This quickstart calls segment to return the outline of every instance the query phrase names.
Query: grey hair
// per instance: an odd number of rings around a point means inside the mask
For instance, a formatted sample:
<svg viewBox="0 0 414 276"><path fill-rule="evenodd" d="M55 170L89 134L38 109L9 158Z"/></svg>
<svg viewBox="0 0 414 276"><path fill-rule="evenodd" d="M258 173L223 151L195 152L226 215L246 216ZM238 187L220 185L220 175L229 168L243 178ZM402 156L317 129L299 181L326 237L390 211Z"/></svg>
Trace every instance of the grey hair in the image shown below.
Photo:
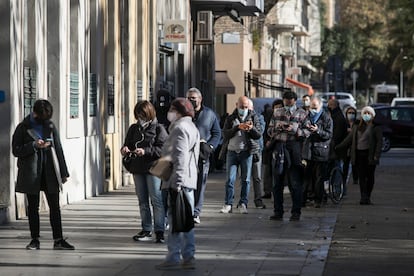
<svg viewBox="0 0 414 276"><path fill-rule="evenodd" d="M191 93L195 93L201 98L202 98L202 94L200 90L198 88L194 87L190 88L189 88L186 95L188 96L190 92Z"/></svg>
<svg viewBox="0 0 414 276"><path fill-rule="evenodd" d="M311 98L311 102L313 99L316 99L321 106L323 103L322 98L318 96L312 96Z"/></svg>

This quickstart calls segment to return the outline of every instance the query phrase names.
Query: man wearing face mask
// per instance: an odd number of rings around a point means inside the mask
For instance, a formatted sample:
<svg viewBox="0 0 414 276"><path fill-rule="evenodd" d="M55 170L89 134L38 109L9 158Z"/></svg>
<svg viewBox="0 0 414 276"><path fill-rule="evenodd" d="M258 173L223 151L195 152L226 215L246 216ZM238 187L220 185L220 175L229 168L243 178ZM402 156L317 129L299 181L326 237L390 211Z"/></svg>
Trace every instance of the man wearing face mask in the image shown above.
<svg viewBox="0 0 414 276"><path fill-rule="evenodd" d="M302 144L305 134L304 130L306 125L307 117L306 113L303 109L296 107L297 94L291 91L288 91L283 94L283 101L284 107L275 109L271 120L269 124L268 134L271 139L270 143L274 143L272 166L273 166L273 185L274 207L274 215L269 218L272 220L283 220L284 207L283 204L283 194L285 178L286 176L292 200L291 216L290 221L296 221L300 220L302 202L303 184Z"/></svg>
<svg viewBox="0 0 414 276"><path fill-rule="evenodd" d="M307 166L310 173L306 182L311 187L305 187L304 192L304 197L308 196L307 195L306 191L312 190L313 186L314 196L314 207L320 209L324 194L324 182L328 177L327 172L331 140L333 131L333 123L329 114L322 109L323 104L321 98L317 97L313 97L311 101L310 109L308 117L309 117L309 123L307 126L307 130L309 131L309 135L304 143L303 150L303 157L307 162Z"/></svg>
<svg viewBox="0 0 414 276"><path fill-rule="evenodd" d="M187 98L193 105L195 112L195 116L193 120L200 134L200 153L198 167L197 189L195 191L195 195L194 222L198 224L201 222L200 217L203 205L207 179L210 166L210 156L217 147L221 138L221 131L218 119L214 111L202 104L202 95L199 89L195 88L190 88L187 92Z"/></svg>
<svg viewBox="0 0 414 276"><path fill-rule="evenodd" d="M238 168L240 168L240 172L241 192L237 207L242 214L247 214L248 196L249 195L253 153L258 151L259 147L258 141L261 137L262 129L258 117L255 112L249 109L249 97L243 96L238 99L235 111L226 118L222 132L224 137L224 142L219 156L226 156L226 167L227 179L225 187L225 204L220 211L222 213L231 213L234 199L234 184L237 176Z"/></svg>
<svg viewBox="0 0 414 276"><path fill-rule="evenodd" d="M351 131L341 144L338 145L337 148L347 148L351 145L350 154L352 167L357 169L359 181L361 197L360 202L361 205L368 205L372 204L371 199L371 193L372 193L375 181L375 173L376 165L378 165L381 154L382 144L382 128L373 121L376 114L374 108L367 106L361 109L361 117L362 119L359 124L354 124Z"/></svg>
<svg viewBox="0 0 414 276"><path fill-rule="evenodd" d="M302 97L302 107L308 114L309 110L311 99L310 95L306 94Z"/></svg>
<svg viewBox="0 0 414 276"><path fill-rule="evenodd" d="M128 130L121 152L124 157L123 162L126 169L133 174L136 194L138 198L142 230L132 237L134 241L152 241L152 233L155 232L155 243L164 243L164 238L165 218L166 214L161 189L161 179L150 174L149 170L152 165L161 155L162 148L167 137L167 133L163 125L158 123L154 106L148 101L143 101L138 101L134 109L134 113L137 123L131 125ZM151 204L153 211L151 214Z"/></svg>

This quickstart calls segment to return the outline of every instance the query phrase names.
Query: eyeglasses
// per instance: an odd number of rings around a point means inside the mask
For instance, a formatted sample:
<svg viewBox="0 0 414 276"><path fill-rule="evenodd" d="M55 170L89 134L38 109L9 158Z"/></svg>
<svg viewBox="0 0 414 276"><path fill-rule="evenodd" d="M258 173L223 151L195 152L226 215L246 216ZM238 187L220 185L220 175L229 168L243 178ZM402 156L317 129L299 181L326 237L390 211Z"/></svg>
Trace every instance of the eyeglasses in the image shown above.
<svg viewBox="0 0 414 276"><path fill-rule="evenodd" d="M357 114L354 112L347 112L347 114Z"/></svg>

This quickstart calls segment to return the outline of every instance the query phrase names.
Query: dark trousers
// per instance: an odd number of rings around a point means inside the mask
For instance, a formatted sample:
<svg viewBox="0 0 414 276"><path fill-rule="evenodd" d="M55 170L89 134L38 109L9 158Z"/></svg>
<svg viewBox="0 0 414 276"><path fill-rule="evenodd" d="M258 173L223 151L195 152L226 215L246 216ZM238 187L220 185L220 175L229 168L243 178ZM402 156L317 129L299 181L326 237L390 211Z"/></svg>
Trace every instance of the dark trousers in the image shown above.
<svg viewBox="0 0 414 276"><path fill-rule="evenodd" d="M356 157L356 166L357 168L359 181L361 197L361 201L369 201L371 196L375 180L375 173L376 165L370 165L368 159L368 150L358 150Z"/></svg>
<svg viewBox="0 0 414 276"><path fill-rule="evenodd" d="M52 229L53 235L53 239L61 239L63 235L62 234L62 230L61 215L59 201L59 194L57 193L52 194L47 192L45 192L50 211L49 212L50 222ZM27 194L28 206L28 211L29 225L32 239L36 239L40 237L40 227L39 210L40 194Z"/></svg>
<svg viewBox="0 0 414 276"><path fill-rule="evenodd" d="M199 160L198 167L197 185L197 189L194 192L195 205L194 212L194 216L199 216L201 213L204 201L204 195L206 187L207 179L209 171L210 163L208 159L206 160Z"/></svg>
<svg viewBox="0 0 414 276"><path fill-rule="evenodd" d="M274 213L282 215L284 212L284 208L283 204L284 200L283 197L284 181L287 180L288 186L290 191L292 202L291 214L301 214L302 201L303 189L303 166L301 163L301 148L302 144L297 141L288 141L286 144L286 148L289 153L290 165L288 168L285 161L285 166L282 174L278 175L276 171L277 170L273 170L273 185L274 207ZM273 159L273 169L275 166L275 162Z"/></svg>

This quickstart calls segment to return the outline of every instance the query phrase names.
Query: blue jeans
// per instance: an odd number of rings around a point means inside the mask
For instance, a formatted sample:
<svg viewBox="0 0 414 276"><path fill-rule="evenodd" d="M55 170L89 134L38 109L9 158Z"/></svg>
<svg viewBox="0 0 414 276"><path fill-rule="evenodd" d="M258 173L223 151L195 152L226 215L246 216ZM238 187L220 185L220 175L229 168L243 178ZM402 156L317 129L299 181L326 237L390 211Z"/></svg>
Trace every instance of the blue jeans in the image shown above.
<svg viewBox="0 0 414 276"><path fill-rule="evenodd" d="M170 227L169 230L167 241L168 255L167 253L166 260L167 262L178 263L180 262L180 255L184 259L182 260L187 261L194 257L195 251L195 241L194 228L187 232L178 232L172 233L172 227ZM194 190L183 187L183 190L188 199L191 206L194 206ZM172 221L171 209L169 206L168 211L168 220ZM170 197L168 197L168 202L170 205Z"/></svg>
<svg viewBox="0 0 414 276"><path fill-rule="evenodd" d="M225 205L233 205L234 197L234 184L237 176L237 172L239 165L241 175L240 179L241 185L241 190L240 199L238 205L240 205L243 203L247 206L248 202L248 198L250 187L250 183L252 163L252 155L247 151L243 151L239 153L228 150L226 158L226 165L227 179L225 189Z"/></svg>
<svg viewBox="0 0 414 276"><path fill-rule="evenodd" d="M194 191L195 195L195 201L194 216L199 216L201 213L204 201L204 195L206 187L207 178L208 176L210 163L209 160L201 160L198 165L199 173L198 171L197 184L197 190Z"/></svg>
<svg viewBox="0 0 414 276"><path fill-rule="evenodd" d="M154 226L154 231L164 232L165 212L162 196L160 188L161 184L161 180L158 178L150 174L134 174L135 189L138 198L141 220L142 230L147 231L152 231L152 218L149 199L151 199L151 203L153 208Z"/></svg>

